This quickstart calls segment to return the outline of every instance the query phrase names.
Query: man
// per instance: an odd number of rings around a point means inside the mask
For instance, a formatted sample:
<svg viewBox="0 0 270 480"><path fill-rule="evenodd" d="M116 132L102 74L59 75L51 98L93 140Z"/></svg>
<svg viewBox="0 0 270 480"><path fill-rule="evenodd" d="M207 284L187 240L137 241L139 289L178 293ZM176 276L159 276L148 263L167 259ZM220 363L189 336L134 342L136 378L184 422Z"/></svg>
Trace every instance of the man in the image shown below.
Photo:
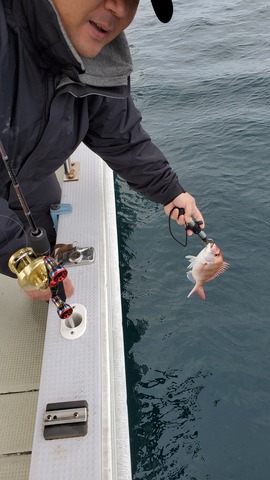
<svg viewBox="0 0 270 480"><path fill-rule="evenodd" d="M127 42L123 31L130 25L137 11L139 0L19 0L0 0L0 137L25 196L37 225L46 229L50 242L54 244L55 234L49 214L50 204L60 203L60 189L54 173L65 161L82 141L91 149L103 158L114 171L126 180L131 187L153 201L163 204L168 215L173 207L184 208L186 214L178 216L176 209L171 216L182 226L192 217L203 222L203 218L192 196L183 189L168 162L141 126L141 116L133 103L129 89L129 78L133 67ZM25 234L30 231L2 161L0 163L0 273L11 275L7 265L10 255L25 245ZM161 21L168 22L172 15L172 0L152 0L154 10ZM30 297L36 299L47 299L50 293L30 292ZM66 280L65 288L68 297L73 290L70 280Z"/></svg>

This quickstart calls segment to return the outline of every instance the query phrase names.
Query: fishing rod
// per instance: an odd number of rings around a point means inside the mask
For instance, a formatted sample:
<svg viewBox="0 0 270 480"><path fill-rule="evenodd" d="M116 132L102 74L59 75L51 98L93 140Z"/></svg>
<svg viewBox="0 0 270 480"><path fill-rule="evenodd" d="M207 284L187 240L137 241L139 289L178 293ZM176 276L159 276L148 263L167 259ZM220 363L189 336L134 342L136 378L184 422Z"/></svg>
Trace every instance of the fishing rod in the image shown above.
<svg viewBox="0 0 270 480"><path fill-rule="evenodd" d="M27 247L19 250L12 255L8 263L10 270L17 275L19 283L22 288L30 286L42 291L49 287L51 291L51 298L57 309L59 317L63 319L67 318L72 314L73 310L65 301L66 297L63 282L67 275L67 270L62 266L56 263L54 259L49 255L51 249L46 230L40 227L37 227L15 174L11 166L6 151L0 138L0 153L9 176L30 228L29 240L31 248Z"/></svg>
<svg viewBox="0 0 270 480"><path fill-rule="evenodd" d="M30 227L30 242L33 249L37 255L42 255L49 254L50 250L50 244L47 236L47 232L43 228L37 227L25 198L18 181L12 168L9 161L8 156L0 138L0 151L3 161L16 193L18 199L20 203L26 218Z"/></svg>

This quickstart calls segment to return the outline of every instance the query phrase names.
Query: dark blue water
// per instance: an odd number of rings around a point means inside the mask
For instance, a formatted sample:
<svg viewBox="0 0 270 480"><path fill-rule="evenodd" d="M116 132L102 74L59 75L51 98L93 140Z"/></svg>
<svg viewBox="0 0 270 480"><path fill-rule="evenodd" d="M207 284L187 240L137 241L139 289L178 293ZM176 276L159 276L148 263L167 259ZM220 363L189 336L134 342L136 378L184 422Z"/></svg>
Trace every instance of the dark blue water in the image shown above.
<svg viewBox="0 0 270 480"><path fill-rule="evenodd" d="M206 302L196 295L186 298L193 285L186 279L187 255L197 255L201 248L201 242L193 236L184 249L172 239L168 230L168 221L161 206L151 203L130 190L120 178L116 180L125 344L133 476L133 480L270 480L270 267L269 263L270 219L270 6L261 0L216 2L205 0L175 2L174 20L169 25L161 25L154 19L149 2L143 0L136 19L127 32L134 59L133 96L143 115L145 127L168 158L185 188L194 195L206 221L206 232L217 242L231 268L205 286ZM184 240L184 231L179 227L173 232Z"/></svg>

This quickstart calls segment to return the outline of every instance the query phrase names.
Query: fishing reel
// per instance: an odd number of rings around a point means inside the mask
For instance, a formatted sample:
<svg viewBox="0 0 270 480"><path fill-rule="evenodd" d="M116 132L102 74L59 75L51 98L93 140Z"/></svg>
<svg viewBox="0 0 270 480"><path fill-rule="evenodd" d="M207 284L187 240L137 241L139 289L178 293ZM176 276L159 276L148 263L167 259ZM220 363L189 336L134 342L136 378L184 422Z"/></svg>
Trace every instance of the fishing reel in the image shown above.
<svg viewBox="0 0 270 480"><path fill-rule="evenodd" d="M18 282L22 289L27 291L36 289L40 291L44 291L50 286L52 301L56 305L58 314L61 319L67 318L73 313L73 309L61 299L59 293L61 288L64 294L63 281L67 275L67 271L64 267L57 263L53 257L49 256L50 246L46 231L42 228L37 227L23 193L10 163L2 141L0 140L0 154L17 196L30 227L30 233L29 240L34 249L27 247L20 249L11 256L8 263L9 269L18 277Z"/></svg>
<svg viewBox="0 0 270 480"><path fill-rule="evenodd" d="M33 249L30 247L25 247L15 252L10 258L8 264L10 270L17 276L20 287L26 291L36 290L40 291L44 291L49 287L51 291L51 298L54 304L56 305L58 314L61 319L66 319L73 313L73 309L60 298L59 292L59 288L63 281L66 277L68 272L64 267L56 262L54 258L48 255L44 256L37 256Z"/></svg>
<svg viewBox="0 0 270 480"><path fill-rule="evenodd" d="M9 268L11 272L16 274L19 284L22 289L27 291L36 289L40 291L46 290L49 286L49 280L47 270L44 261L43 257L39 257L34 253L33 249L29 247L25 247L15 252L10 258L8 264Z"/></svg>

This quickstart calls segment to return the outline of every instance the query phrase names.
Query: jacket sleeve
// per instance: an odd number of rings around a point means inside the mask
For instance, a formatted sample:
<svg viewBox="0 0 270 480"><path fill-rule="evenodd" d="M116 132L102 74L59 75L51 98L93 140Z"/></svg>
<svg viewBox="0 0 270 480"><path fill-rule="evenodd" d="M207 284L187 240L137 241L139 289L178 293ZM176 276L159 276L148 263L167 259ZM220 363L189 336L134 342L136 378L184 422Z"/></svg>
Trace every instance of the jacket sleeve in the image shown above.
<svg viewBox="0 0 270 480"><path fill-rule="evenodd" d="M131 97L119 99L105 97L100 101L100 105L91 119L91 99L89 99L89 115L90 119L89 130L83 142L96 153L120 176L125 179L131 188L139 192L152 201L166 205L181 193L185 191L179 182L177 176L160 150L152 142L149 136L141 126L141 115L135 106Z"/></svg>

